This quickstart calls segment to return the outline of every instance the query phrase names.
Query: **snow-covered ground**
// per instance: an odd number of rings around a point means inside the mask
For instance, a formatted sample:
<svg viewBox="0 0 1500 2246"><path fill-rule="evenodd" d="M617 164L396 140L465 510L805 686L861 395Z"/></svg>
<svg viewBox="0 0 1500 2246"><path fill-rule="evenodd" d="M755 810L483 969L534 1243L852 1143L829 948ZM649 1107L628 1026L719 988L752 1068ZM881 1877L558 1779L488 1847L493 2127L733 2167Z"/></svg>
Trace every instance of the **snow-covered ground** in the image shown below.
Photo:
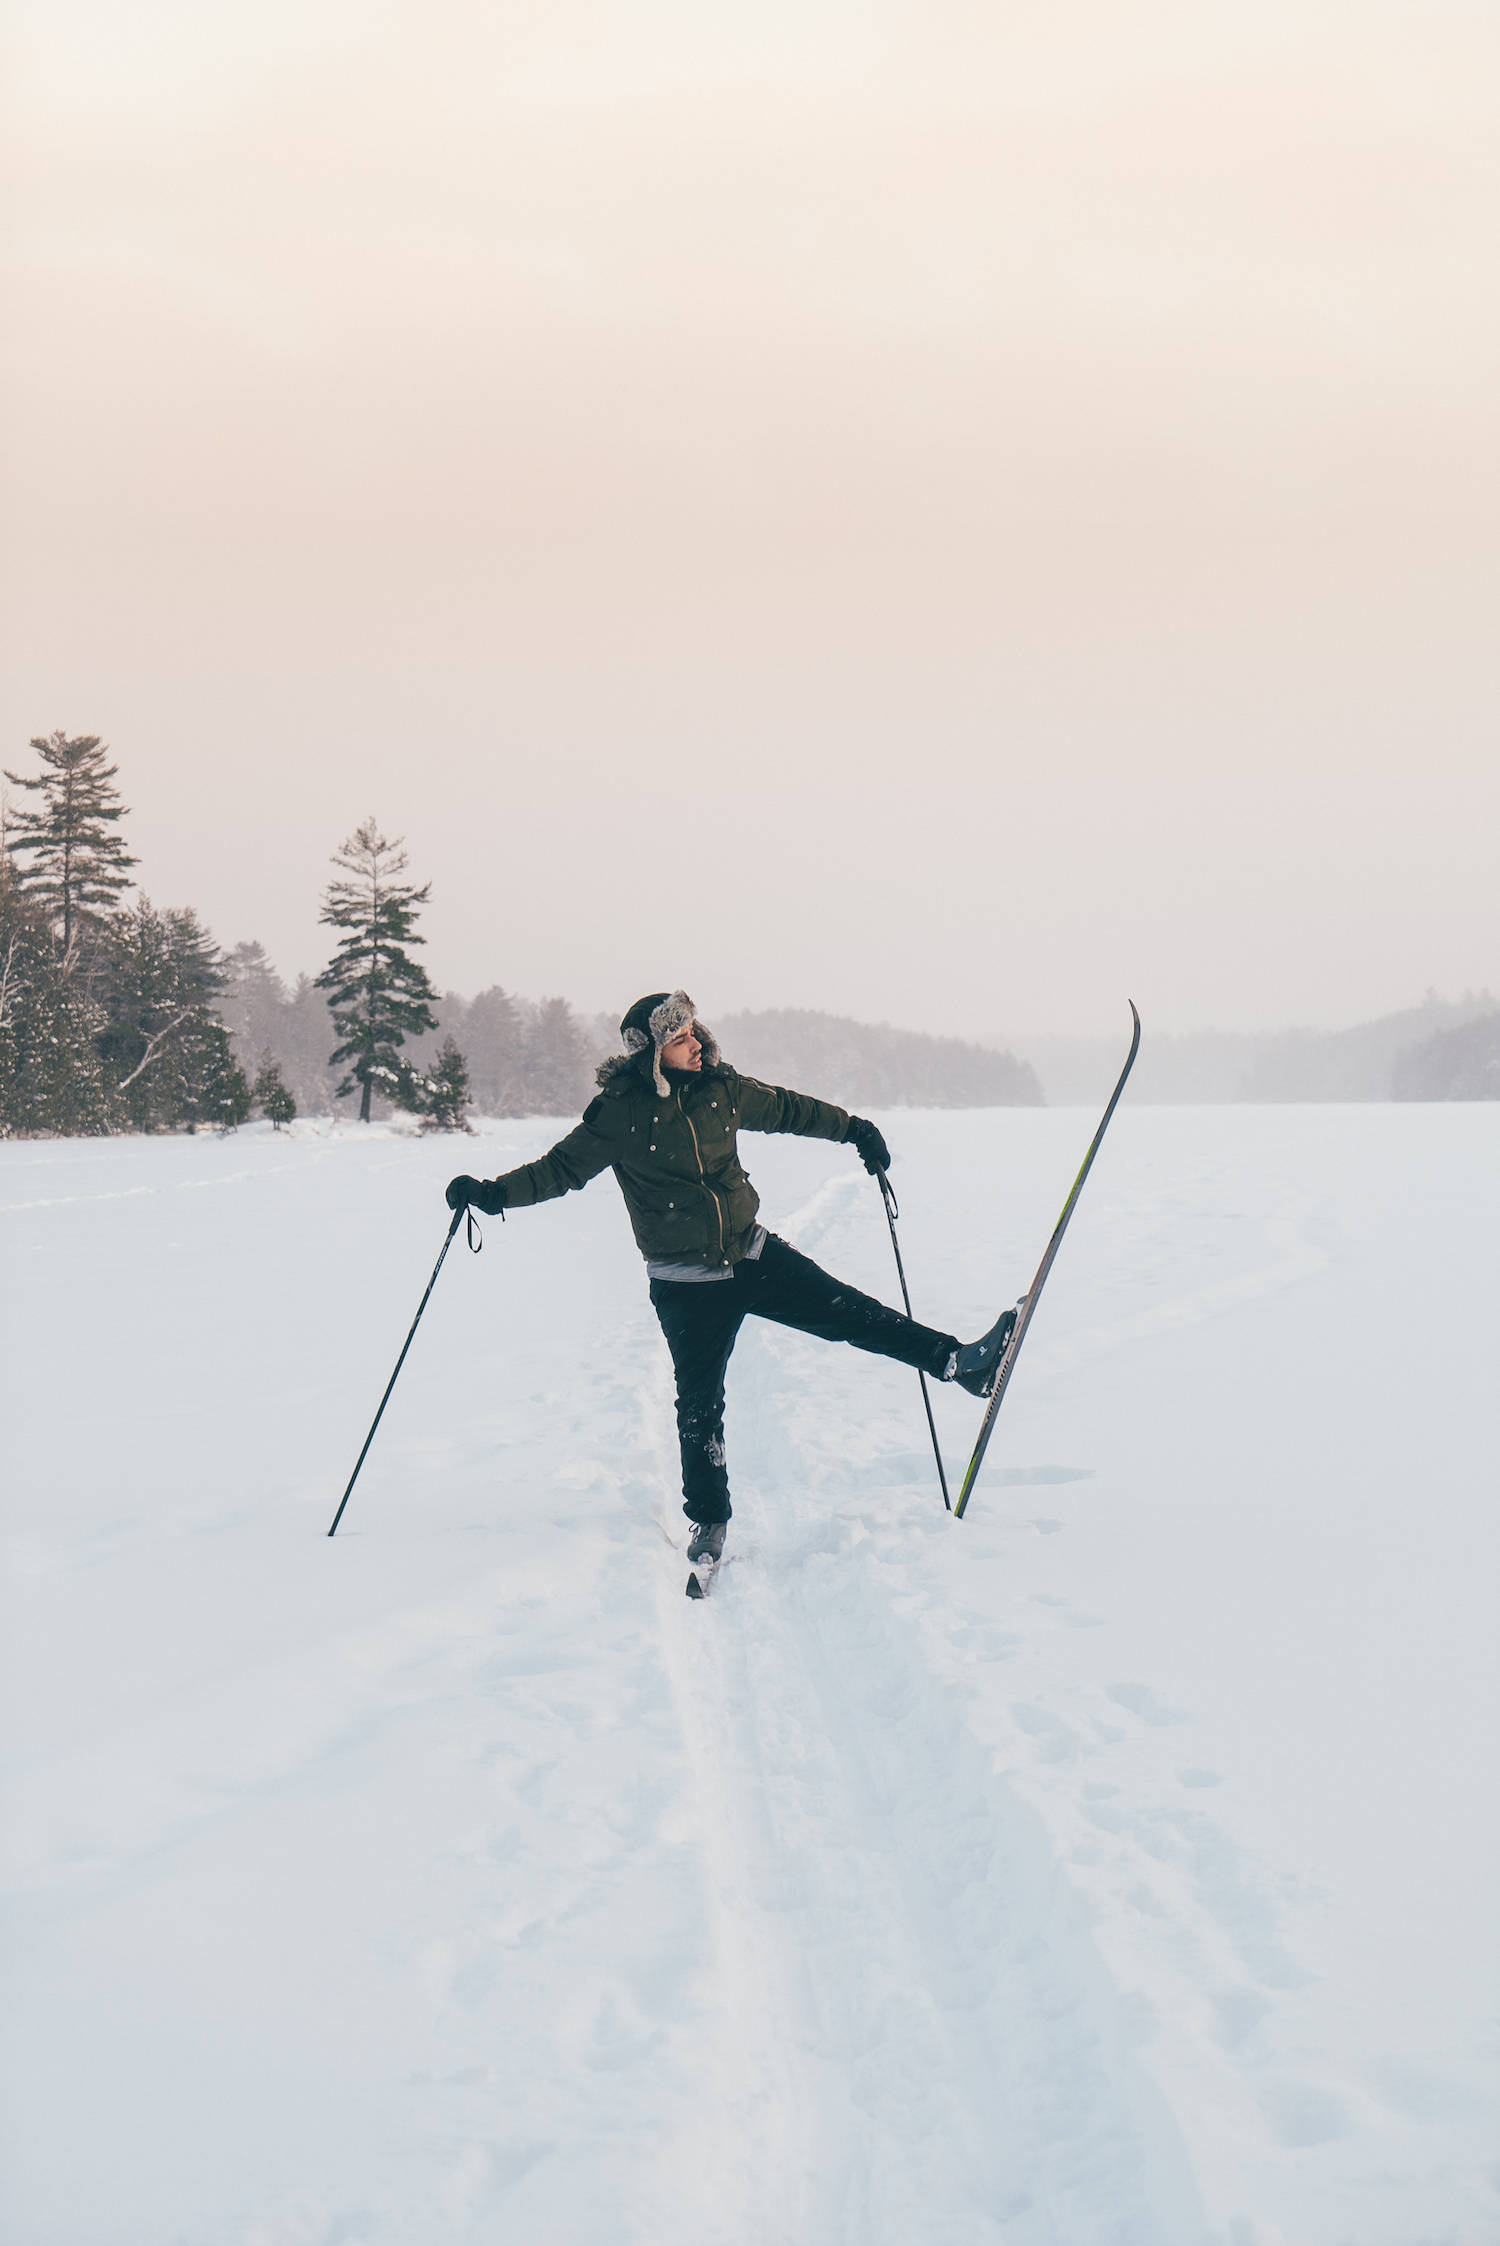
<svg viewBox="0 0 1500 2246"><path fill-rule="evenodd" d="M1494 1107L1138 1110L1125 1104L1094 1172L1021 1361L968 1519L944 1517L910 1373L752 1324L731 1368L732 1559L707 1606L686 1601L666 1364L614 1184L491 1224L477 1260L455 1245L337 1540L324 1533L442 1239L447 1174L507 1167L557 1135L546 1123L492 1125L460 1144L340 1125L214 1138L0 1146L5 1458L3 2232L7 2246L422 2246L518 2240L573 2246L1480 2246L1500 2238L1495 1369L1500 1143ZM968 1334L1025 1286L1093 1125L1078 1111L887 1116L917 1310ZM823 1262L891 1298L895 1283L878 1195L848 1149L767 1139L747 1148L771 1223ZM936 1404L956 1472L978 1407L947 1391Z"/></svg>

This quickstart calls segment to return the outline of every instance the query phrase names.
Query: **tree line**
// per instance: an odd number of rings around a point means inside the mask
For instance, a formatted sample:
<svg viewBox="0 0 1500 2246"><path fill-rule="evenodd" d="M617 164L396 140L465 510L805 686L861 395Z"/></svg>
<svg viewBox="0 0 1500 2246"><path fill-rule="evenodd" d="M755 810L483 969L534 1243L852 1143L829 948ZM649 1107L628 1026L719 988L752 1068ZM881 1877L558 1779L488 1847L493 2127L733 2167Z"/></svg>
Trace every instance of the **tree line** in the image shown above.
<svg viewBox="0 0 1500 2246"><path fill-rule="evenodd" d="M80 1134L233 1124L249 1116L254 1090L236 1060L215 1003L224 983L217 948L191 908L159 910L143 895L129 908L120 901L137 861L126 848L119 824L125 815L104 745L97 737L58 734L32 740L43 769L36 776L4 775L36 804L4 812L0 840L0 1133L53 1132Z"/></svg>
<svg viewBox="0 0 1500 2246"><path fill-rule="evenodd" d="M407 853L369 818L336 851L319 918L334 933L333 953L322 973L286 985L257 941L222 950L191 907L158 908L144 893L125 903L138 860L125 845L117 768L99 736L58 733L32 739L38 771L5 774L20 800L0 803L0 1136L234 1128L258 1111L279 1128L301 1113L329 1114L353 1100L363 1120L405 1111L432 1129L463 1129L471 1106L498 1117L575 1111L591 1096L595 1062L613 1042L612 1025L582 1018L560 997L534 1004L496 984L470 1001L436 990L417 956L430 885L409 880Z"/></svg>
<svg viewBox="0 0 1500 2246"><path fill-rule="evenodd" d="M1146 1039L1132 1081L1132 1095L1140 1104L1220 1104L1370 1103L1500 1098L1500 1002L1485 989L1445 999L1431 989L1418 1004L1333 1031L1299 1028L1254 1032L1156 1030ZM1091 1104L1105 1097L1119 1063L1118 1039L1053 1035L1031 1039L1025 1047L1052 1104Z"/></svg>
<svg viewBox="0 0 1500 2246"><path fill-rule="evenodd" d="M237 973L191 908L157 908L146 895L122 902L138 860L126 847L117 770L99 736L57 733L32 739L41 770L4 776L22 794L19 806L0 805L0 1135L233 1128L259 1108L277 1127L295 1118L297 1098L269 1041L248 1069L224 1016ZM415 1113L431 1128L463 1129L471 1096L464 1057L450 1034L422 1069L404 1049L409 1038L437 1030L436 993L413 951L423 940L415 921L430 892L405 880L406 855L368 819L340 849L319 917L338 936L331 960L315 980L339 1098L358 1097L360 1118L369 1121L376 1102Z"/></svg>
<svg viewBox="0 0 1500 2246"><path fill-rule="evenodd" d="M193 909L124 901L138 862L125 845L117 768L99 736L57 733L32 739L38 771L4 774L21 798L13 808L0 795L0 1137L235 1128L257 1110L278 1127L301 1113L331 1114L352 1100L365 1121L405 1111L428 1129L466 1129L469 1109L497 1117L575 1114L592 1096L596 1062L620 1043L613 1018L581 1016L562 997L531 1002L494 984L470 1000L436 990L418 956L430 886L411 881L406 851L367 818L336 852L319 919L333 934L332 956L320 974L285 983L257 941L222 951ZM802 1082L850 1106L1037 1104L1042 1096L1033 1070L1009 1056L965 1042L800 1011L731 1016L713 1024L737 1066L781 1082Z"/></svg>
<svg viewBox="0 0 1500 2246"><path fill-rule="evenodd" d="M469 1000L448 992L430 1001L436 1028L410 1041L405 1054L419 1074L429 1075L443 1045L451 1037L464 1058L474 1112L497 1117L576 1113L593 1094L596 1061L620 1042L613 1023L581 1015L560 997L534 1003L495 985ZM237 1053L273 1052L302 1113L335 1113L341 1072L328 1064L333 1038L327 993L305 973L290 984L279 975L260 942L235 944L224 959L228 983L219 1006ZM374 1094L374 1111L386 1113L385 1103Z"/></svg>
<svg viewBox="0 0 1500 2246"><path fill-rule="evenodd" d="M1465 1021L1439 1031L1404 1050L1397 1058L1391 1094L1396 1101L1500 1100L1500 1008L1487 999L1486 1010Z"/></svg>

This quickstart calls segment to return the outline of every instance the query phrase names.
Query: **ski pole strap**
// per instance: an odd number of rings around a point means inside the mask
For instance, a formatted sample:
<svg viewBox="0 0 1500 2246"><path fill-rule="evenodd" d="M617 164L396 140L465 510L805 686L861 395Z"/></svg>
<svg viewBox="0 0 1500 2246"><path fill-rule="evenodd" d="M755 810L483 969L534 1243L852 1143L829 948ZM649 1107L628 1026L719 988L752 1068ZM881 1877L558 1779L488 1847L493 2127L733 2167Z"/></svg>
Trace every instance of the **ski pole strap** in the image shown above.
<svg viewBox="0 0 1500 2246"><path fill-rule="evenodd" d="M472 1204L465 1203L466 1229L466 1243L471 1253L481 1253L483 1242L482 1230L476 1222Z"/></svg>

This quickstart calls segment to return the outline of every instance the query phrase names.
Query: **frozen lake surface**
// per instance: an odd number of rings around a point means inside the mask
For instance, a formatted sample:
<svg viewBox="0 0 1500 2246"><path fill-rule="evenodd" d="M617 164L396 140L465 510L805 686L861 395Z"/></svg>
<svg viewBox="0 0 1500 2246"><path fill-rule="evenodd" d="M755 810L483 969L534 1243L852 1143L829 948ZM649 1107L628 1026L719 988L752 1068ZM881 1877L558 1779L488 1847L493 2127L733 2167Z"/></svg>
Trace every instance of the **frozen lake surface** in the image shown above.
<svg viewBox="0 0 1500 2246"><path fill-rule="evenodd" d="M730 1369L731 1560L707 1606L686 1601L668 1368L614 1183L487 1225L480 1258L454 1247L337 1540L324 1533L443 1237L446 1176L509 1167L558 1135L547 1122L492 1124L458 1143L326 1123L212 1138L0 1145L4 1446L4 1990L0 2013L0 2235L8 2246L422 2246L509 2239L579 2246L1491 2246L1500 2236L1496 1275L1500 1270L1500 1111L1493 1107L1151 1110L1125 1104L1104 1147L1027 1342L968 1518L953 1524L938 1499L914 1375L752 1321ZM1021 1111L886 1115L917 1314L970 1335L1026 1286L1094 1124L1089 1114ZM842 1276L895 1297L879 1196L847 1148L748 1139L767 1221ZM943 1390L936 1410L956 1478L979 1407Z"/></svg>

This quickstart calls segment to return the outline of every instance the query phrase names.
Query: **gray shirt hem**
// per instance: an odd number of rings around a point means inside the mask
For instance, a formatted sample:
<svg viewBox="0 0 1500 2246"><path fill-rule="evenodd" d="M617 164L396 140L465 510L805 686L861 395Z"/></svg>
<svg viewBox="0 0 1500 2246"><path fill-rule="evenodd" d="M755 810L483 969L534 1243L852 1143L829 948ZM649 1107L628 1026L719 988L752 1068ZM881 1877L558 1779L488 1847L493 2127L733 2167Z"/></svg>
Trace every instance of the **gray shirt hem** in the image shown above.
<svg viewBox="0 0 1500 2246"><path fill-rule="evenodd" d="M700 1263L677 1260L647 1258L646 1271L650 1279L678 1283L715 1283L733 1280L733 1266L708 1267ZM757 1224L743 1261L755 1261L759 1259L767 1237L766 1227Z"/></svg>

